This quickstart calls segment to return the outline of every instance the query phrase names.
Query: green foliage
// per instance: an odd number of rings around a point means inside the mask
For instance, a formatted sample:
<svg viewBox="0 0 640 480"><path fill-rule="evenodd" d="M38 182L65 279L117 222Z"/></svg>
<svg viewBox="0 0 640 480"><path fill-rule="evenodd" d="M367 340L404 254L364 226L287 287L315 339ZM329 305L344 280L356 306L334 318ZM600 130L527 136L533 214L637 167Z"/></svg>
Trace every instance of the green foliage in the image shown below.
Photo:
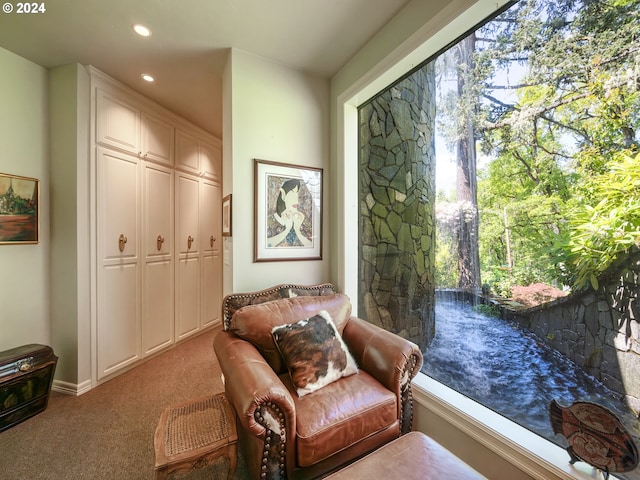
<svg viewBox="0 0 640 480"><path fill-rule="evenodd" d="M453 244L450 242L446 243L438 243L437 246L435 260L435 271L434 276L435 284L440 288L455 288L458 284L457 266L456 257L453 253Z"/></svg>
<svg viewBox="0 0 640 480"><path fill-rule="evenodd" d="M507 298L512 296L511 288L512 286L512 281L510 273L507 268L495 267L490 270L483 270L481 274L484 282L489 285L491 290L495 295Z"/></svg>
<svg viewBox="0 0 640 480"><path fill-rule="evenodd" d="M494 305L483 304L479 304L475 306L474 305L473 310L483 315L491 317L500 317L501 313L498 307Z"/></svg>
<svg viewBox="0 0 640 480"><path fill-rule="evenodd" d="M570 220L571 229L563 242L558 244L559 256L565 256L567 262L566 273L572 281L575 288L580 289L590 286L594 289L599 287L598 276L604 271L623 253L635 247L640 247L640 154L632 156L627 153L620 153L614 157L614 161L608 162L606 171L599 175L587 178L582 186L584 199L598 199L597 203L586 202L575 210Z"/></svg>
<svg viewBox="0 0 640 480"><path fill-rule="evenodd" d="M439 124L450 145L455 139L460 112L473 112L472 122L479 147L488 160L478 168L479 251L483 282L488 283L494 292L509 297L511 285L539 282L568 285L574 288L597 287L599 275L627 250L640 246L640 87L640 0L522 0L476 32L473 68L473 87L458 95L450 89L442 95L439 106L446 114ZM451 283L456 264L449 256L456 254L450 235L441 239L449 244L438 255L439 279ZM505 79L504 72L518 71L519 75ZM459 106L470 104L475 108L466 109ZM448 65L445 57L440 65Z"/></svg>
<svg viewBox="0 0 640 480"><path fill-rule="evenodd" d="M464 213L460 205L456 202L450 201L441 195L437 204L436 213L436 232L437 236L435 262L435 274L434 274L436 285L440 288L455 288L458 284L458 272L456 247L456 241L460 222L460 218Z"/></svg>

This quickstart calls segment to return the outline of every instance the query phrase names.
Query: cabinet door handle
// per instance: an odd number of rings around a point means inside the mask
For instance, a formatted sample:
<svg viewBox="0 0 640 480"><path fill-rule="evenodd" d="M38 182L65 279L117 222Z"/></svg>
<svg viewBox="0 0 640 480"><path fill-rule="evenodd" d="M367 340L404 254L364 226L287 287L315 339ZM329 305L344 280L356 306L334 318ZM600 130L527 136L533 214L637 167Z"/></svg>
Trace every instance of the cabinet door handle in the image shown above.
<svg viewBox="0 0 640 480"><path fill-rule="evenodd" d="M162 235L158 235L157 238L157 250L161 252L162 246L165 240L163 236Z"/></svg>
<svg viewBox="0 0 640 480"><path fill-rule="evenodd" d="M217 238L212 235L211 234L210 241L210 246L213 247L214 245L214 243L216 239Z"/></svg>
<svg viewBox="0 0 640 480"><path fill-rule="evenodd" d="M124 251L125 245L127 242L127 237L123 234L122 233L119 237L119 251L122 252Z"/></svg>
<svg viewBox="0 0 640 480"><path fill-rule="evenodd" d="M191 247L194 241L194 237L193 237L190 235L189 235L187 240L189 241L187 243L188 249L191 249Z"/></svg>

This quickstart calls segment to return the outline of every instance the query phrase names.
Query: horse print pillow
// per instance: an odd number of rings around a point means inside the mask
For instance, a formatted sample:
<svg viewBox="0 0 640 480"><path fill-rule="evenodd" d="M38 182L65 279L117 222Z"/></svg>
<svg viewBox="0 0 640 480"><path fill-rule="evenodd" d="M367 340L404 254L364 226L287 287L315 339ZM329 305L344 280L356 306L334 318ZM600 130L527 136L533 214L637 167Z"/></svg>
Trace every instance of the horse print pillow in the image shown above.
<svg viewBox="0 0 640 480"><path fill-rule="evenodd" d="M274 327L271 331L274 341L286 364L292 381L300 397L317 390L343 377L358 373L358 368L354 359L348 350L328 312L323 310L316 315L298 322Z"/></svg>

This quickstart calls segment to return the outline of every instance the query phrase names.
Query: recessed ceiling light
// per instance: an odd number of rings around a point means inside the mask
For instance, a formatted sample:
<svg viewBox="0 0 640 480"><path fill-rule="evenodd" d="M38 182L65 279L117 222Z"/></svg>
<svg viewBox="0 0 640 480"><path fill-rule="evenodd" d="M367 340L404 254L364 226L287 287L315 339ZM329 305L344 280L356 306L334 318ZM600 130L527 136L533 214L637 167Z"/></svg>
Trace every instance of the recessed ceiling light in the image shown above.
<svg viewBox="0 0 640 480"><path fill-rule="evenodd" d="M141 75L142 79L148 82L152 82L154 81L154 77L148 74L144 73L142 74Z"/></svg>
<svg viewBox="0 0 640 480"><path fill-rule="evenodd" d="M152 34L151 30L147 27L141 24L136 24L131 28L139 35L144 37L148 37Z"/></svg>

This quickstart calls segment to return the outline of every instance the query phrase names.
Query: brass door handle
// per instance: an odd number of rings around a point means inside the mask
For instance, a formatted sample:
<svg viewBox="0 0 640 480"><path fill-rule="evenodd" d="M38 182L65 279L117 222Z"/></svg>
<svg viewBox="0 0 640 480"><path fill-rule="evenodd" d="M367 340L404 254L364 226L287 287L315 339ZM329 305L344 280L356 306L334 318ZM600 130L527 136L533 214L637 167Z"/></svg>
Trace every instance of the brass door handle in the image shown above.
<svg viewBox="0 0 640 480"><path fill-rule="evenodd" d="M165 240L163 236L162 235L158 235L157 238L157 250L161 252L162 246Z"/></svg>
<svg viewBox="0 0 640 480"><path fill-rule="evenodd" d="M119 237L119 251L122 252L124 251L125 245L127 242L127 237L123 234L122 233Z"/></svg>
<svg viewBox="0 0 640 480"><path fill-rule="evenodd" d="M191 247L194 241L194 237L193 237L190 235L189 234L187 245L188 245L188 249L191 249Z"/></svg>
<svg viewBox="0 0 640 480"><path fill-rule="evenodd" d="M217 238L212 235L211 234L210 241L210 246L213 247L214 245L214 243L216 239Z"/></svg>

